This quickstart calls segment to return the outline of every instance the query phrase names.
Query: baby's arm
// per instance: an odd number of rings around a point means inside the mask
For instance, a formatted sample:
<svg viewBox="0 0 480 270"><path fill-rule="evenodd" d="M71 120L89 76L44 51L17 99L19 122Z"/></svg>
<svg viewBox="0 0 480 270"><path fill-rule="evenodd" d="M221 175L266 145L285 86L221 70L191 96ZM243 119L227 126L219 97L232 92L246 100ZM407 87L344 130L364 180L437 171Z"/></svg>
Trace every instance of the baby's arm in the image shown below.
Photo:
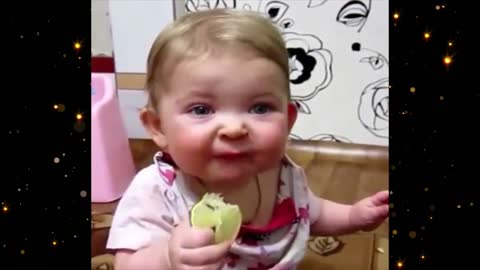
<svg viewBox="0 0 480 270"><path fill-rule="evenodd" d="M159 186L159 180L158 174L153 168L146 168L137 174L121 199L115 211L109 234L109 238L107 244L107 248L116 251L115 269L123 270L148 269L168 269L167 244L174 226L174 222L173 217L167 207L166 199L163 195Z"/></svg>
<svg viewBox="0 0 480 270"><path fill-rule="evenodd" d="M188 269L219 269L228 251L230 243L212 244L214 237L213 231L209 229L198 229L190 226L187 209L178 203L181 199L175 196L164 196L163 193L172 191L158 186L163 180L159 178L156 167L152 167L139 173L127 190L119 203L115 212L106 248L116 250L115 269L126 270L165 270Z"/></svg>
<svg viewBox="0 0 480 270"><path fill-rule="evenodd" d="M334 236L348 234L357 231L357 228L354 228L350 222L350 218L349 217L352 206L350 205L337 203L326 199L321 198L315 195L310 190L310 208L314 211L312 214L314 222L311 225L311 234L315 236Z"/></svg>
<svg viewBox="0 0 480 270"><path fill-rule="evenodd" d="M310 191L310 206L312 215L311 234L321 236L335 236L353 233L360 230L367 231L377 228L388 216L388 191L381 191L371 196L366 197L352 205L342 204L318 197Z"/></svg>

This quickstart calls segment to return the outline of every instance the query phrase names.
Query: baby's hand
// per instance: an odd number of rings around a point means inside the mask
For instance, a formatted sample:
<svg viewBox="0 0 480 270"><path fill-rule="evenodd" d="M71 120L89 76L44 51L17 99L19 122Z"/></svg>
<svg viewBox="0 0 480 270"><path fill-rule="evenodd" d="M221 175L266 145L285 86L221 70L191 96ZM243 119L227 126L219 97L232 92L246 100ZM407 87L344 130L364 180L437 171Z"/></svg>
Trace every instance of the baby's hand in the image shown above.
<svg viewBox="0 0 480 270"><path fill-rule="evenodd" d="M365 231L371 231L375 229L388 217L389 213L389 206L388 202L389 198L389 194L388 191L381 191L373 195L363 199L354 204L351 209L350 214L350 222L353 227Z"/></svg>
<svg viewBox="0 0 480 270"><path fill-rule="evenodd" d="M168 244L168 254L170 269L175 270L191 269L206 270L217 270L222 268L225 261L226 255L230 247L230 243L226 243L214 244L214 235L212 230L206 229L201 229L193 228L189 225L188 220L185 220L173 230L171 238Z"/></svg>

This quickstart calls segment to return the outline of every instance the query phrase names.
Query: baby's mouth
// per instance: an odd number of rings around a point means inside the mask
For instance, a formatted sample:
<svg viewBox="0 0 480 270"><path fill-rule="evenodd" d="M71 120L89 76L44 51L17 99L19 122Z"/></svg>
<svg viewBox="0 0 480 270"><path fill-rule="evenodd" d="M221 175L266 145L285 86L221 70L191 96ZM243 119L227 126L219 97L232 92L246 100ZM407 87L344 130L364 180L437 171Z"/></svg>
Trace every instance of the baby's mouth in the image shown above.
<svg viewBox="0 0 480 270"><path fill-rule="evenodd" d="M214 158L217 159L228 161L235 161L243 159L247 157L247 153L243 152L227 152L225 153L221 153L214 155Z"/></svg>

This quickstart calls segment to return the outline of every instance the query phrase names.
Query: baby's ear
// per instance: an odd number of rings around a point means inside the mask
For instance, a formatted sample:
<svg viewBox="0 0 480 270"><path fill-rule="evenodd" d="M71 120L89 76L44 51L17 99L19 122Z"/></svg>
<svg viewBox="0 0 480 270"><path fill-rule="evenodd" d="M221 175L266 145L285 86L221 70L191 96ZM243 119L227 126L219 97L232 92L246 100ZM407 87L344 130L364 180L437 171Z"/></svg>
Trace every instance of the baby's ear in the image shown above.
<svg viewBox="0 0 480 270"><path fill-rule="evenodd" d="M140 119L144 127L152 138L156 145L160 147L161 150L165 150L167 146L166 138L164 133L162 131L161 126L160 119L157 114L152 108L145 107L140 110Z"/></svg>

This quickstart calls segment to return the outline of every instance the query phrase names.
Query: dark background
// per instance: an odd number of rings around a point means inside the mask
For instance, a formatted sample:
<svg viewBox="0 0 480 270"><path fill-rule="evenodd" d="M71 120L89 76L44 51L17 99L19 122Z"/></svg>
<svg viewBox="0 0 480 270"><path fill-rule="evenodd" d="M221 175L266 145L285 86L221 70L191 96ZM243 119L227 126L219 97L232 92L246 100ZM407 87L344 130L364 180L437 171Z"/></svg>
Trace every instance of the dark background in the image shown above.
<svg viewBox="0 0 480 270"><path fill-rule="evenodd" d="M3 159L1 163L0 207L0 269L89 269L90 265L90 53L90 31L91 20L90 1L81 1L66 3L11 1L11 6L4 8L0 24L2 35L1 41L3 72L2 80L0 153ZM80 49L75 49L74 42L81 43ZM76 115L81 113L82 119L78 120ZM55 163L55 157L60 161Z"/></svg>
<svg viewBox="0 0 480 270"><path fill-rule="evenodd" d="M472 40L478 31L474 26L475 11L467 1L390 1L390 135L390 155L391 165L390 184L391 194L390 249L391 270L400 268L397 263L403 261L403 269L434 269L444 266L450 269L473 269L466 265L480 265L477 253L479 222L474 220L479 212L479 192L474 186L479 179L478 166L480 145L478 128L480 112L480 88L476 82L478 57L477 44ZM446 65L442 60L447 55L452 57L451 65ZM430 39L425 39L424 32L430 32ZM398 20L393 17L394 13L400 14Z"/></svg>

